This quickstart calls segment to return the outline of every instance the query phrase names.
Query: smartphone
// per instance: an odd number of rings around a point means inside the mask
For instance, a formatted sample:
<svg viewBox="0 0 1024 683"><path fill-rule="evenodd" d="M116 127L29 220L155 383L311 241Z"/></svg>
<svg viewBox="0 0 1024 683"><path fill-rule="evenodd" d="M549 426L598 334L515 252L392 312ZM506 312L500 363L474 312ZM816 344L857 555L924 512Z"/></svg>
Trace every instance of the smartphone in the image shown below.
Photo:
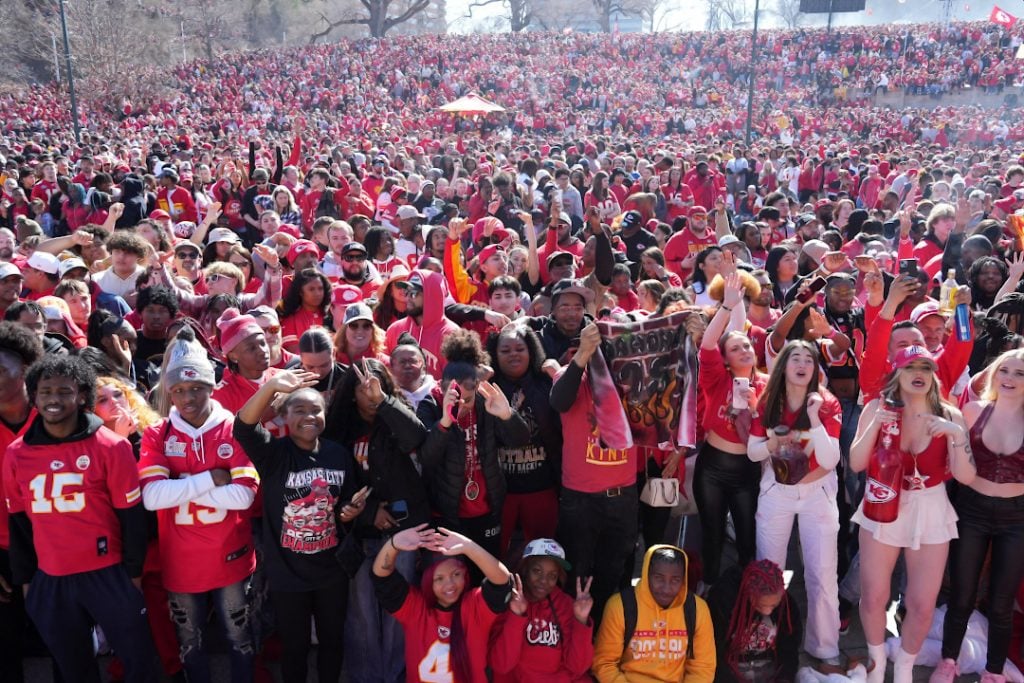
<svg viewBox="0 0 1024 683"><path fill-rule="evenodd" d="M908 276L916 279L918 272L918 262L916 258L910 259L900 259L899 264L899 272L901 276Z"/></svg>
<svg viewBox="0 0 1024 683"><path fill-rule="evenodd" d="M801 303L805 303L813 298L818 292L824 288L827 282L825 278L817 275L810 283L807 288L797 295L797 300Z"/></svg>
<svg viewBox="0 0 1024 683"><path fill-rule="evenodd" d="M458 423L459 402L457 402L449 408L449 416L450 420L454 423ZM458 385L459 384L453 382L455 391L457 397L461 400L461 390Z"/></svg>
<svg viewBox="0 0 1024 683"><path fill-rule="evenodd" d="M387 506L388 512L396 522L401 522L408 518L409 514L407 502L404 500L392 501Z"/></svg>

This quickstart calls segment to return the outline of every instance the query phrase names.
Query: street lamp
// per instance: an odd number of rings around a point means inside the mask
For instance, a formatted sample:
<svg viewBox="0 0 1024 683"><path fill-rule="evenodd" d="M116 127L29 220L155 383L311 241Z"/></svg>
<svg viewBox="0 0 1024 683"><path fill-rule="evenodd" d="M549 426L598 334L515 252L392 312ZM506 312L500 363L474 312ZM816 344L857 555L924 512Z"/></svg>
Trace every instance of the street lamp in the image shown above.
<svg viewBox="0 0 1024 683"><path fill-rule="evenodd" d="M752 130L752 119L755 81L757 65L757 54L758 50L757 37L759 14L759 0L755 0L753 27L752 35L751 66L748 81L747 116L745 132L745 146L749 148L751 144Z"/></svg>
<svg viewBox="0 0 1024 683"><path fill-rule="evenodd" d="M63 37L63 44L64 48L69 89L71 109L75 139L77 144L81 144L81 133L75 89L74 76L72 66L72 62L67 25L64 0L58 0Z"/></svg>

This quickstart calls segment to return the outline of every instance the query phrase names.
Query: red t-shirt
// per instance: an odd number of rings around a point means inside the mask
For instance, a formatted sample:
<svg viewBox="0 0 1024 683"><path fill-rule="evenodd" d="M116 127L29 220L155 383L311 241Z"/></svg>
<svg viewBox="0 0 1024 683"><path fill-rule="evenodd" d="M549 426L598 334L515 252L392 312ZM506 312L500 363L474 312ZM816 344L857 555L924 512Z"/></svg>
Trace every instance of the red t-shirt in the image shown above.
<svg viewBox="0 0 1024 683"><path fill-rule="evenodd" d="M570 409L561 416L564 436L562 471L562 481L564 486L573 490L586 493L595 493L618 487L634 486L636 481L636 447L625 449L615 449L606 447L602 444L594 410L593 397L585 373L576 400Z"/></svg>
<svg viewBox="0 0 1024 683"><path fill-rule="evenodd" d="M837 399L830 392L820 387L818 391L825 401L819 410L819 418L830 437L838 439L842 424L842 408ZM767 430L764 424L765 415L763 413L761 418L752 421L751 436L767 437ZM793 429L798 417L799 413L791 411L785 406L780 423ZM806 453L811 446L809 434L805 431L798 432L800 445ZM811 451L810 458L809 471L814 471L818 466L814 453Z"/></svg>
<svg viewBox="0 0 1024 683"><path fill-rule="evenodd" d="M140 503L141 497L135 457L130 442L101 425L99 429L80 440L32 445L26 444L23 437L18 438L7 450L3 465L3 484L8 510L11 514L26 512L32 524L39 569L53 576L64 576L101 569L119 564L122 560L121 526L115 510L130 508Z"/></svg>

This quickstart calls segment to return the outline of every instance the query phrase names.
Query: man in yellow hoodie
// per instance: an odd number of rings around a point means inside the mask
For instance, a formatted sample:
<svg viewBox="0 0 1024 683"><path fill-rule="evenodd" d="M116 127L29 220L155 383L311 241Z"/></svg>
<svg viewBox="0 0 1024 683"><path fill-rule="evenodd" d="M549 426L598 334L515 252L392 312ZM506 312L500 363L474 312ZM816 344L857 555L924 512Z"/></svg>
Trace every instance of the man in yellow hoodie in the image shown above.
<svg viewBox="0 0 1024 683"><path fill-rule="evenodd" d="M692 603L686 608L688 559L682 549L669 545L654 545L645 554L641 579L636 587L612 596L607 602L597 639L592 672L600 683L712 683L716 669L716 654L713 626L707 605L701 597L691 596Z"/></svg>

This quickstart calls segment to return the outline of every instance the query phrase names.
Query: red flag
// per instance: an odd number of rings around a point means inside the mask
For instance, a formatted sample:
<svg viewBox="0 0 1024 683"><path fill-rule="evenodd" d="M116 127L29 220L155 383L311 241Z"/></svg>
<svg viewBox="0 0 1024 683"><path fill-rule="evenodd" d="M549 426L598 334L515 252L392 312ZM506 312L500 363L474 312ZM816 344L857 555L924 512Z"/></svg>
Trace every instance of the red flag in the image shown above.
<svg viewBox="0 0 1024 683"><path fill-rule="evenodd" d="M996 6L994 6L990 17L990 21L1003 26L1008 29L1013 27L1018 19Z"/></svg>

